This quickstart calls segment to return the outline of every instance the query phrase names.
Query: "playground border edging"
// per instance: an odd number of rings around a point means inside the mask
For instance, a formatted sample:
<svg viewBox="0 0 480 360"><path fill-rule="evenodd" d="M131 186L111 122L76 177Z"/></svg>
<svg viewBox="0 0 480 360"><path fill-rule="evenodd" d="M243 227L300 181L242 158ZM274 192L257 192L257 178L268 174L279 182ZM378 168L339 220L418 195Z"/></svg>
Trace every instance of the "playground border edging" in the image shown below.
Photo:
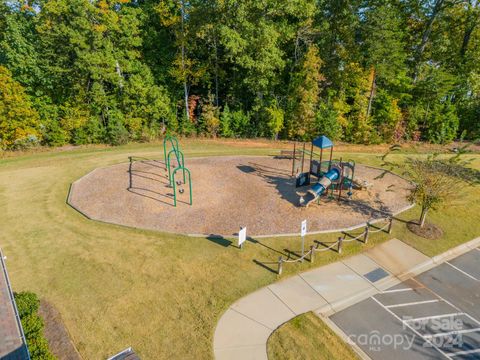
<svg viewBox="0 0 480 360"><path fill-rule="evenodd" d="M236 235L232 234L228 235L222 234L212 234L190 233L173 232L164 230L150 229L127 225L112 221L106 221L93 218L73 204L71 200L72 193L77 183L84 178L94 173L98 170L105 169L114 166L119 166L124 164L124 162L120 162L94 168L71 183L69 187L66 199L66 204L75 210L89 220L101 223L114 225L132 229L175 235L186 236L194 238L221 238L229 240L236 240ZM328 234L332 233L353 231L366 226L369 224L375 224L384 220L384 216L358 224L343 228L313 231L307 233L307 236L312 235ZM254 235L246 234L250 238L256 238L261 239L270 238L293 237L298 236L300 233L284 233L282 234L274 234ZM262 157L277 156L275 155L229 155L221 156L206 156L192 157L192 159L201 159L215 157ZM386 213L382 215L394 217L413 208L416 204L411 204L395 212L388 214ZM412 183L404 177L394 173L389 170L373 166L361 164L362 166L378 170L382 170L407 181ZM150 161L158 161L153 159Z"/></svg>

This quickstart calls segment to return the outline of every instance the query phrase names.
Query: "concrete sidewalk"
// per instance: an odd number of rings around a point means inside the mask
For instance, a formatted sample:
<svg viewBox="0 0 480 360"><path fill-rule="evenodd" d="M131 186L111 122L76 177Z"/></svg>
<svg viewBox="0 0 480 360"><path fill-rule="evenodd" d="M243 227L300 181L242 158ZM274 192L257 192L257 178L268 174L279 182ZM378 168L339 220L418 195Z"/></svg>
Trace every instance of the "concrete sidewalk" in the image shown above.
<svg viewBox="0 0 480 360"><path fill-rule="evenodd" d="M296 316L309 311L314 311L318 314L328 316L431 268L436 264L465 252L478 245L480 238L472 241L435 258L430 258L397 239L393 239L361 254L289 278L261 289L240 299L229 308L219 320L214 336L214 353L216 359L246 359L267 359L266 341L276 328Z"/></svg>

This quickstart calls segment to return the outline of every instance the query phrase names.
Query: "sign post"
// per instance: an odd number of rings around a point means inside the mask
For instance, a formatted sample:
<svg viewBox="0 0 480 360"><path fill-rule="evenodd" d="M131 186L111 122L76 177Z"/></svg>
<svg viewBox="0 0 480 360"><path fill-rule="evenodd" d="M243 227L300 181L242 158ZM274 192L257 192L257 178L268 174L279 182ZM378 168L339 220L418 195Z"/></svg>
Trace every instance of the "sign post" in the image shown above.
<svg viewBox="0 0 480 360"><path fill-rule="evenodd" d="M302 242L301 251L302 261L303 263L304 249L304 237L306 236L307 232L307 220L303 220L301 224L301 238Z"/></svg>
<svg viewBox="0 0 480 360"><path fill-rule="evenodd" d="M243 244L246 240L246 227L241 227L239 232L238 235L238 247L241 249L243 249Z"/></svg>

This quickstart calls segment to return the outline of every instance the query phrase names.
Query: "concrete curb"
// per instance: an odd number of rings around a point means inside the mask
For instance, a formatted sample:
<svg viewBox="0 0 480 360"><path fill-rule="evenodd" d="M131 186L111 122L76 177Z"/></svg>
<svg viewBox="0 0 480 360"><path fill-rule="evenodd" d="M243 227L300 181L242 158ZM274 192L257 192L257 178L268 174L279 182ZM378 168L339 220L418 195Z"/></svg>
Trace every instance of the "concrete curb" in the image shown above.
<svg viewBox="0 0 480 360"><path fill-rule="evenodd" d="M480 236L466 243L464 243L443 253L433 257L426 261L412 268L405 272L393 277L390 281L388 285L394 286L404 281L414 277L435 267L443 263L466 253L480 246ZM368 298L372 295L382 291L377 289L377 291L365 291L367 292L357 294L349 298L340 300L337 302L331 303L314 311L325 316L330 316L337 312L357 303Z"/></svg>
<svg viewBox="0 0 480 360"><path fill-rule="evenodd" d="M478 237L449 250L441 254L437 255L392 279L393 280L391 286L394 286L404 281L414 277L441 264L464 254L480 246L480 237ZM314 311L334 332L338 336L344 340L347 344L351 345L354 350L362 359L367 360L371 358L355 344L350 342L348 337L343 330L328 318L337 312L364 300L377 293L382 291L369 291L373 294L363 294L339 301L337 304L330 304Z"/></svg>
<svg viewBox="0 0 480 360"><path fill-rule="evenodd" d="M397 275L392 274L389 278L372 285L370 288L363 290L349 297L340 299L332 302L328 302L320 307L311 310L325 322L336 334L353 347L354 351L363 359L369 359L369 357L357 346L350 343L346 334L328 318L332 315L346 308L356 304L374 295L382 292L382 290L389 288L431 269L449 260L464 254L480 246L480 237L457 246L439 255L432 257ZM270 336L283 324L279 324L277 328L272 330ZM295 316L286 321L287 322L301 314ZM268 341L268 338L265 342L265 348ZM214 344L214 352L216 350ZM339 262L343 262L341 259Z"/></svg>

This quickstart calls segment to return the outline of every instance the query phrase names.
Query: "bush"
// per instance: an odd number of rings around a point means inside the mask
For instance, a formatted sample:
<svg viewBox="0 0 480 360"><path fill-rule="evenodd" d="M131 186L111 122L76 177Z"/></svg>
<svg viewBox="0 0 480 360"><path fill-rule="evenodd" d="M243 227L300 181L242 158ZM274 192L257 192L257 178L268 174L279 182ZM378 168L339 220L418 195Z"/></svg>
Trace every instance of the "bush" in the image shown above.
<svg viewBox="0 0 480 360"><path fill-rule="evenodd" d="M232 119L232 115L229 108L228 104L226 104L220 117L220 133L222 137L226 137L229 138L234 136L234 132L233 132L231 127Z"/></svg>
<svg viewBox="0 0 480 360"><path fill-rule="evenodd" d="M23 292L19 293L15 293L15 300L25 335L30 355L32 360L54 360L55 358L51 353L48 346L48 343L43 334L44 323L42 319L38 314L40 302L36 294L29 292Z"/></svg>
<svg viewBox="0 0 480 360"><path fill-rule="evenodd" d="M448 101L442 104L437 104L434 106L427 119L426 130L424 134L426 140L433 143L444 144L453 141L456 137L459 126L459 120L456 114L455 106Z"/></svg>
<svg viewBox="0 0 480 360"><path fill-rule="evenodd" d="M245 113L241 110L238 110L231 113L231 128L233 132L236 137L245 137L249 135L250 131L250 115L249 113Z"/></svg>

